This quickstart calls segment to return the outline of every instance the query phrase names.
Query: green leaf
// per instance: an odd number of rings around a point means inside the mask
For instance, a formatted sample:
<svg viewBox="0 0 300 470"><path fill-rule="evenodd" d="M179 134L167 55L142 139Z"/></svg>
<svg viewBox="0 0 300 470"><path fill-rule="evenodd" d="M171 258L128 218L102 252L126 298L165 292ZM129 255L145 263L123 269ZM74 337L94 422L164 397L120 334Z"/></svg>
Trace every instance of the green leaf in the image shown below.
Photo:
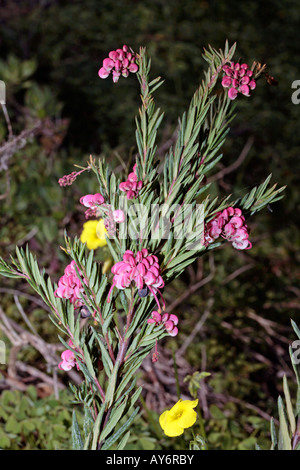
<svg viewBox="0 0 300 470"><path fill-rule="evenodd" d="M127 443L130 436L130 431L128 431L123 437L120 442L116 448L116 450L123 450Z"/></svg>
<svg viewBox="0 0 300 470"><path fill-rule="evenodd" d="M116 361L112 372L110 378L109 382L105 396L106 396L105 402L106 406L106 409L108 409L111 405L113 401L113 395L114 397L116 383L118 371L120 366L119 361Z"/></svg>
<svg viewBox="0 0 300 470"><path fill-rule="evenodd" d="M270 427L271 437L272 441L271 450L275 450L275 449L277 445L277 438L275 425L274 421L274 418L271 418L270 423Z"/></svg>
<svg viewBox="0 0 300 470"><path fill-rule="evenodd" d="M83 346L83 349L85 362L89 372L92 377L95 377L95 372L92 363L90 355L86 345L85 343Z"/></svg>
<svg viewBox="0 0 300 470"><path fill-rule="evenodd" d="M291 401L291 399L289 389L286 377L284 374L283 379L283 387L285 398L287 413L289 421L291 433L294 434L294 433L296 429L296 422Z"/></svg>
<svg viewBox="0 0 300 470"><path fill-rule="evenodd" d="M123 424L116 433L108 439L102 447L102 450L108 450L127 430L131 425L133 421L138 413L139 409L139 407L137 407L131 415L124 425Z"/></svg>
<svg viewBox="0 0 300 470"><path fill-rule="evenodd" d="M278 449L281 450L290 450L292 449L291 442L288 425L282 400L283 399L279 396L278 400L279 422L279 428Z"/></svg>
<svg viewBox="0 0 300 470"><path fill-rule="evenodd" d="M100 433L100 428L102 421L102 420L104 413L105 408L103 404L102 407L100 409L97 417L95 423L93 430L93 438L91 450L95 450L97 449L99 433Z"/></svg>
<svg viewBox="0 0 300 470"><path fill-rule="evenodd" d="M84 446L83 443L79 427L77 419L75 410L73 410L72 421L72 428L71 432L72 436L72 446L74 450L82 450Z"/></svg>
<svg viewBox="0 0 300 470"><path fill-rule="evenodd" d="M105 427L101 433L100 438L100 442L104 441L107 436L111 433L122 418L125 409L127 404L127 397L125 397L125 399L122 404L118 407L114 409L112 409L111 415L108 422Z"/></svg>

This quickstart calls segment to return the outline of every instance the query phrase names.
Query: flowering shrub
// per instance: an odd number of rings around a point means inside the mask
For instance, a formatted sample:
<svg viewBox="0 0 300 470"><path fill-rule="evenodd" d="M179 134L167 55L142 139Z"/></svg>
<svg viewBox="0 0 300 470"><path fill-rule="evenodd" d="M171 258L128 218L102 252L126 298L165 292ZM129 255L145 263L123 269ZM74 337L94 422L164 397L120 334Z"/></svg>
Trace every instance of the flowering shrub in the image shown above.
<svg viewBox="0 0 300 470"><path fill-rule="evenodd" d="M111 74L115 83L122 77L127 78L130 72L134 73L140 86L141 105L136 122L136 152L133 170L126 179L111 170L105 159L90 158L85 167L60 178L59 184L63 187L73 184L79 176L94 175L99 185L99 193L82 195L80 202L86 209L86 218L97 218L86 222L80 238L65 237L65 251L71 261L56 285L41 271L35 258L28 250L16 248L17 259L10 265L1 259L0 272L5 276L25 279L41 296L53 313L51 319L60 332L60 340L66 348L58 367L64 371L76 366L82 375L82 382L79 386L71 385L75 402L83 405L85 412L84 430L80 429L74 412L72 433L75 449L123 449L129 437L131 424L139 411L137 403L142 387L136 387L136 373L145 358L152 353L153 363L160 359L157 348L160 340L170 335L174 337L180 334L180 318L169 313L163 291L167 285L197 259L228 240L236 250L250 249L249 230L246 220L258 211L282 197L281 193L284 188L269 187L271 175L262 183L237 200L231 194L221 201L210 194L207 176L222 157L220 150L225 141L233 115L232 101L239 93L248 96L262 73L254 65L250 68L233 62L235 44L230 48L226 41L224 51L211 48L205 51L203 57L208 63L208 69L187 110L180 120L176 142L169 149L161 166L157 159L157 133L164 115L156 106L153 94L164 82L158 77L150 80L150 64L145 47L134 53L127 46L110 52L99 71L100 78L106 78ZM160 421L167 435L179 435L195 421L196 400L179 402L173 409L163 414ZM111 269L95 260L93 250L104 243L104 239L113 260Z"/></svg>

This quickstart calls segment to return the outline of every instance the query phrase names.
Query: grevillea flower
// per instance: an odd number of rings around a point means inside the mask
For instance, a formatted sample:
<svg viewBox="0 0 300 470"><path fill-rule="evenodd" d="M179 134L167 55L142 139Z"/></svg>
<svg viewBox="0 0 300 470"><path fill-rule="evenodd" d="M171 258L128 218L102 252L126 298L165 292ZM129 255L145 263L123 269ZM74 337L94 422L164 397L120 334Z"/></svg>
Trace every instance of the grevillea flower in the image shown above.
<svg viewBox="0 0 300 470"><path fill-rule="evenodd" d="M80 236L81 243L86 243L88 250L94 250L100 247L104 247L107 243L105 236L107 232L104 223L103 219L98 220L94 220L88 221L83 224L83 230Z"/></svg>
<svg viewBox="0 0 300 470"><path fill-rule="evenodd" d="M180 399L170 410L166 410L160 415L159 420L160 425L166 435L170 437L174 437L183 434L184 429L188 428L194 425L197 418L197 413L193 410L198 404L198 399L194 400L184 400Z"/></svg>
<svg viewBox="0 0 300 470"><path fill-rule="evenodd" d="M167 332L172 336L176 336L178 333L178 329L176 325L178 324L178 318L176 315L172 314L164 313L162 316L159 312L155 311L154 310L151 314L151 319L150 317L147 321L148 324L155 324L155 326L157 326L163 324Z"/></svg>
<svg viewBox="0 0 300 470"><path fill-rule="evenodd" d="M240 250L252 248L252 243L248 239L249 235L248 231L248 227L245 223L245 219L240 209L231 207L217 213L215 217L209 222L206 225L204 236L204 244L207 246L215 241L220 236L231 242L233 247Z"/></svg>
<svg viewBox="0 0 300 470"><path fill-rule="evenodd" d="M147 286L150 292L155 298L160 310L160 305L156 295L157 291L161 295L164 307L165 303L159 289L164 288L164 282L161 276L160 265L159 267L158 258L154 255L149 255L148 250L145 248L135 254L130 250L128 250L124 253L122 261L118 262L112 267L111 271L114 275L112 285L108 295L108 302L110 302L110 294L115 286L119 289L124 289L129 287L133 283L139 290Z"/></svg>
<svg viewBox="0 0 300 470"><path fill-rule="evenodd" d="M68 349L61 354L62 361L58 364L59 369L67 371L71 370L75 365L79 371L79 368L77 360L75 355L73 351L72 351ZM71 339L67 342L69 346L74 349L78 352L78 350L74 345L72 340Z"/></svg>
<svg viewBox="0 0 300 470"><path fill-rule="evenodd" d="M98 207L102 205L105 201L103 196L99 193L95 193L97 194L88 194L80 198L80 203L86 207L88 208L85 213L85 218L94 217L97 215L97 211Z"/></svg>
<svg viewBox="0 0 300 470"><path fill-rule="evenodd" d="M135 62L136 58L134 53L128 50L128 46L124 45L122 49L118 49L110 51L108 57L103 60L103 64L98 73L100 78L105 79L112 73L113 82L117 83L121 75L127 79L129 72L134 73L138 72L138 66Z"/></svg>
<svg viewBox="0 0 300 470"><path fill-rule="evenodd" d="M87 168L86 168L77 172L75 171L70 174L66 175L65 175L58 180L59 185L62 186L67 186L72 185L72 184L80 174L87 170Z"/></svg>
<svg viewBox="0 0 300 470"><path fill-rule="evenodd" d="M64 275L60 279L58 283L58 287L53 294L57 297L67 299L73 304L75 308L80 308L83 304L80 295L81 291L83 294L84 290L82 286L80 278L79 278L75 269L76 264L74 260L64 269ZM81 271L77 268L80 275L81 275Z"/></svg>
<svg viewBox="0 0 300 470"><path fill-rule="evenodd" d="M225 88L229 88L228 93L229 99L234 100L237 96L239 92L246 96L250 96L251 91L255 89L256 83L254 79L252 78L253 74L252 70L250 70L247 64L242 64L231 62L231 65L223 65L223 70L225 74L222 79L222 86Z"/></svg>
<svg viewBox="0 0 300 470"><path fill-rule="evenodd" d="M123 182L119 184L119 189L124 192L126 192L127 199L129 200L133 199L137 197L139 192L143 185L143 181L138 181L138 178L136 172L136 163L133 168L133 172L129 174L126 182Z"/></svg>
<svg viewBox="0 0 300 470"><path fill-rule="evenodd" d="M61 370L68 371L72 369L76 364L76 358L74 353L70 350L65 350L61 355L62 360L58 365L58 366Z"/></svg>
<svg viewBox="0 0 300 470"><path fill-rule="evenodd" d="M119 223L123 223L125 220L125 215L123 211L121 210L117 210L113 211L113 218L115 222Z"/></svg>

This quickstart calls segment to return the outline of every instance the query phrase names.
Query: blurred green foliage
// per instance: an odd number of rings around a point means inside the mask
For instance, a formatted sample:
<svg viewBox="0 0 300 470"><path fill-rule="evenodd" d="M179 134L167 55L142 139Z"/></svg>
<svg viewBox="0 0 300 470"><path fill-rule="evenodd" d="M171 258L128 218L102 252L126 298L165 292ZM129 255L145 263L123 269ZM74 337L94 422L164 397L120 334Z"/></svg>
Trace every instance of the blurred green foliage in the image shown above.
<svg viewBox="0 0 300 470"><path fill-rule="evenodd" d="M258 318L272 321L286 328L281 335L290 338L290 318L297 320L299 309L299 208L300 161L299 108L291 102L292 82L300 78L297 57L300 45L300 6L296 0L252 2L189 0L154 0L150 1L122 0L114 3L104 0L38 2L29 0L22 2L3 2L0 23L0 79L5 81L7 90L7 106L15 135L39 120L43 121L42 131L25 143L9 160L9 197L0 201L0 254L8 259L15 246L27 242L49 274L58 278L67 259L61 249L64 228L71 237L81 231L84 215L78 198L97 189L96 181L85 174L70 187L60 188L57 179L74 170L73 163L84 165L89 155L103 153L113 166L121 171L115 150L127 163L135 149L134 120L139 104L139 97L134 77L114 83L98 78L97 73L108 51L126 44L137 50L140 45L146 46L152 61L153 78L160 74L165 80L156 100L165 113L164 128L160 135L162 144L172 136L181 115L202 78L205 65L202 59L203 46L223 47L226 39L238 42L237 51L243 61L267 62L269 73L279 81L277 86L270 86L262 78L250 100L242 96L237 102L237 117L233 122L224 150L223 165L228 166L236 160L250 136L255 140L243 166L225 177L221 184L215 183L212 190L221 197L231 191L238 196L260 182L271 172L280 185L287 185L286 198L249 220L254 248L250 252L238 254L226 246L215 252L215 273L213 281L183 301L174 311L181 317L181 334L176 341L176 348L188 337L204 310L208 299L214 294L215 302L207 321L186 352L186 361L198 371L205 349L209 391L216 402L210 404L210 418L207 423L208 441L212 447L227 449L253 448L257 437L265 442L268 427L267 422L244 404L251 403L270 414L276 413L276 402L283 368L287 366L288 351L276 328L266 343L266 324L259 323ZM42 403L29 395L23 399L19 392L3 392L1 399L2 419L6 422L1 435L0 448L25 447L21 435L31 434L22 421L34 422L39 435L25 445L38 448L69 446L68 427L71 418L66 403L43 399ZM158 435L153 422L158 419L158 411L152 410L153 420L138 420L128 448L151 448L157 441L162 448L188 448L188 439L171 440ZM57 342L52 327L47 328L47 314L24 299L23 306L43 337ZM190 273L186 273L165 293L170 303L184 293L193 281ZM8 393L13 393L21 411L26 400L28 411L14 414L16 427L10 430ZM47 408L52 439L43 437L43 419L38 425L37 410ZM7 313L18 319L10 294L2 295L1 304ZM254 266L224 285L225 278L248 263ZM5 120L0 117L0 143L8 137ZM5 192L7 175L3 171L0 175L0 195ZM26 289L17 282L5 280L4 287ZM205 261L202 275L208 275L210 265ZM220 394L229 398L226 404L217 401ZM106 251L98 251L98 259L105 259ZM66 409L66 415L60 414L54 415L57 409ZM173 347L174 339L165 346Z"/></svg>
<svg viewBox="0 0 300 470"><path fill-rule="evenodd" d="M0 397L0 448L14 450L57 450L70 449L71 445L71 439L70 432L72 421L72 415L70 407L70 393L65 391L61 392L57 401L54 397L38 398L36 388L30 385L25 393L18 390L7 390L3 391Z"/></svg>

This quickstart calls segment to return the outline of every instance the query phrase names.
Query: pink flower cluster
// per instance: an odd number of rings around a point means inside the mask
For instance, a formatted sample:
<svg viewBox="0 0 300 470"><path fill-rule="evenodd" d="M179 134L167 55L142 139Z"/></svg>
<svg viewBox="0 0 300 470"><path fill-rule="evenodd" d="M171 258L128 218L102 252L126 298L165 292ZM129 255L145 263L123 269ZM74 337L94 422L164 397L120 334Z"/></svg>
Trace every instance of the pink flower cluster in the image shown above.
<svg viewBox="0 0 300 470"><path fill-rule="evenodd" d="M129 74L129 72L134 73L138 72L138 66L135 62L135 55L131 52L128 51L128 48L125 44L122 49L117 49L109 52L109 56L103 60L103 64L98 73L99 77L103 79L107 78L112 71L112 77L114 83L118 82L119 78L121 75L126 78Z"/></svg>
<svg viewBox="0 0 300 470"><path fill-rule="evenodd" d="M138 178L136 172L136 163L133 168L133 172L131 172L128 176L127 181L125 182L120 183L119 188L121 191L126 192L127 199L129 200L133 199L137 197L139 192L143 185L143 181L138 181Z"/></svg>
<svg viewBox="0 0 300 470"><path fill-rule="evenodd" d="M156 311L151 312L151 319L150 317L147 321L148 324L155 324L155 326L157 326L161 324L163 324L167 332L172 336L176 336L178 333L178 329L176 325L178 325L178 318L176 315L165 313L162 315Z"/></svg>
<svg viewBox="0 0 300 470"><path fill-rule="evenodd" d="M250 70L247 64L242 64L231 62L231 65L224 65L223 70L225 74L222 79L222 84L224 88L229 88L228 92L228 96L232 101L236 98L239 92L246 96L250 96L250 92L255 89L256 85L255 80L251 78L253 74L252 70Z"/></svg>
<svg viewBox="0 0 300 470"><path fill-rule="evenodd" d="M70 350L65 350L61 355L62 360L58 365L59 369L67 371L71 370L76 364L76 359L74 353Z"/></svg>
<svg viewBox="0 0 300 470"><path fill-rule="evenodd" d="M156 295L157 291L161 295L159 289L164 288L164 282L161 276L160 265L159 267L158 258L154 255L149 255L148 250L145 248L135 254L130 250L128 250L124 253L122 261L118 262L112 267L111 271L114 275L113 279L113 283L109 292L108 298L108 302L110 302L110 294L115 286L119 289L124 289L130 286L133 281L138 289L143 289L144 285L148 286L149 291L153 294L160 309L160 306Z"/></svg>
<svg viewBox="0 0 300 470"><path fill-rule="evenodd" d="M75 355L72 350L66 349L61 355L62 360L58 365L59 369L66 371L67 371L71 370L74 366L76 366L78 371L79 369ZM68 342L69 346L75 349L75 347L71 339Z"/></svg>
<svg viewBox="0 0 300 470"><path fill-rule="evenodd" d="M74 260L64 269L64 275L60 279L58 283L58 287L53 294L57 297L67 299L73 304L75 308L81 307L83 304L80 296L80 292L84 292L80 279L79 279L75 269L76 264ZM78 269L79 274L81 274L80 270Z"/></svg>
<svg viewBox="0 0 300 470"><path fill-rule="evenodd" d="M86 168L77 172L75 171L70 174L66 175L65 175L58 180L58 182L61 187L66 186L72 185L73 183L79 175L85 171L86 171Z"/></svg>
<svg viewBox="0 0 300 470"><path fill-rule="evenodd" d="M252 245L248 238L249 234L247 225L245 223L245 219L240 209L231 207L229 207L218 213L206 226L204 237L204 243L206 246L215 241L220 236L231 242L233 247L239 250L250 249Z"/></svg>
<svg viewBox="0 0 300 470"><path fill-rule="evenodd" d="M84 196L80 198L80 203L86 207L88 208L85 213L85 217L87 218L96 216L98 206L103 204L105 200L104 201L104 197L99 193L95 193L97 194L89 194Z"/></svg>

